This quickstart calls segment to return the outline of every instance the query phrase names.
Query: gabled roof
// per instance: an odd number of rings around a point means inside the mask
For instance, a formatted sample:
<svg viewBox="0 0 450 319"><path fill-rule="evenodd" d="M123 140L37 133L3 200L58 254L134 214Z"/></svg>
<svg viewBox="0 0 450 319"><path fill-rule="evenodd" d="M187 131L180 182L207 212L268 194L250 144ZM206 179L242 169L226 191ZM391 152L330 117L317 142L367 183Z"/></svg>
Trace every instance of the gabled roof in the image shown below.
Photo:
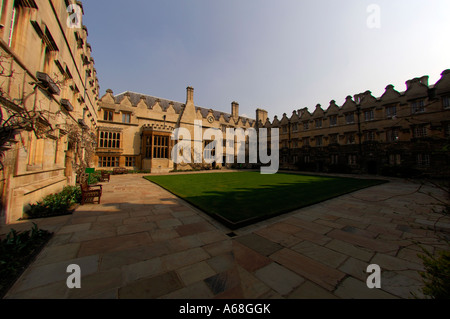
<svg viewBox="0 0 450 319"><path fill-rule="evenodd" d="M128 91L122 93L115 96L115 103L120 104L125 97L128 95L133 106L137 106L141 100L144 100L149 107L152 107L158 100L163 112L167 111L171 103L173 104L173 108L178 115L185 104L180 102L173 101L157 97L139 93ZM224 118L228 123L233 116L231 114L216 110L212 110L213 115L217 121L220 117L222 114ZM196 106L196 111L201 113L202 117L205 118L207 117L211 109ZM247 121L251 126L255 121L255 119L240 117L245 125Z"/></svg>
<svg viewBox="0 0 450 319"><path fill-rule="evenodd" d="M446 69L448 70L444 70L441 74L441 79L437 81L434 87L435 87L437 92L439 93L444 92L448 92L450 87L450 69Z"/></svg>
<svg viewBox="0 0 450 319"><path fill-rule="evenodd" d="M337 105L335 100L330 101L330 104L326 111L326 115L335 115L339 113L339 106Z"/></svg>
<svg viewBox="0 0 450 319"><path fill-rule="evenodd" d="M325 113L320 104L317 104L315 110L312 115L312 118L320 118L324 116L324 112Z"/></svg>
<svg viewBox="0 0 450 319"><path fill-rule="evenodd" d="M380 97L380 101L385 102L389 101L394 100L400 97L402 94L396 90L395 90L393 85L388 85L385 90L385 93Z"/></svg>
<svg viewBox="0 0 450 319"><path fill-rule="evenodd" d="M353 100L352 96L347 96L346 100L342 107L341 108L342 111L345 112L356 111L356 104Z"/></svg>
<svg viewBox="0 0 450 319"><path fill-rule="evenodd" d="M127 94L128 95L133 106L137 106L143 99L149 107L153 107L159 99L159 103L163 111L166 111L169 107L170 103L173 103L173 107L176 113L179 114L184 103L171 101L169 100L143 94L127 91L114 96L116 103L120 104Z"/></svg>

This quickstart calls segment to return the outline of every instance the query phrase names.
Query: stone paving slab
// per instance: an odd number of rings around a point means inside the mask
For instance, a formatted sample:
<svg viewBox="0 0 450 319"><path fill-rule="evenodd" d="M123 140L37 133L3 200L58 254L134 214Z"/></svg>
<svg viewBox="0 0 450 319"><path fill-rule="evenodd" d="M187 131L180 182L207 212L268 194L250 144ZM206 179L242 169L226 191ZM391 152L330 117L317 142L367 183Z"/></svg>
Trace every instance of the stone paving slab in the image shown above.
<svg viewBox="0 0 450 319"><path fill-rule="evenodd" d="M283 266L305 278L310 280L330 291L333 291L340 281L344 278L345 274L337 270L289 249L284 249L271 256L270 258Z"/></svg>
<svg viewBox="0 0 450 319"><path fill-rule="evenodd" d="M78 253L78 257L87 256L100 253L117 251L126 250L132 248L143 246L147 246L152 243L152 241L148 233L144 232L144 233L133 234L129 235L124 235L113 237L98 239L80 243L82 244Z"/></svg>
<svg viewBox="0 0 450 319"><path fill-rule="evenodd" d="M450 219L431 212L433 200L425 195L414 193L419 188L417 184L396 179L387 184L369 188L280 216L235 231L236 236L229 237L230 230L199 210L154 184L142 179L143 175L112 176L110 183L103 183L102 205L90 204L80 207L71 215L33 221L40 227L55 233L52 239L9 291L6 299L40 299L77 298L102 299L131 298L226 299L287 298L293 299L370 298L411 298L413 293L421 298L422 281L418 271L424 269L421 260L417 255L423 251L416 243L433 252L445 246L435 231L447 231ZM382 288L371 290L365 285L367 265L378 262L382 270ZM80 264L82 271L82 289L70 290L66 285L68 264ZM31 222L24 221L14 224L0 227L0 236L5 236L11 228L21 231L31 229Z"/></svg>
<svg viewBox="0 0 450 319"><path fill-rule="evenodd" d="M289 299L324 299L322 300L329 299L338 299L338 297L325 289L315 284L310 281L307 281L299 287L293 292L289 295Z"/></svg>
<svg viewBox="0 0 450 319"><path fill-rule="evenodd" d="M172 271L161 275L138 281L136 281L119 289L119 298L124 299L152 299L160 297L184 287L182 283L175 272Z"/></svg>
<svg viewBox="0 0 450 319"><path fill-rule="evenodd" d="M302 277L289 270L282 266L276 263L272 263L254 272L257 278L258 278L271 288L281 295L287 295L293 290L305 281Z"/></svg>
<svg viewBox="0 0 450 319"><path fill-rule="evenodd" d="M311 258L333 268L338 268L348 257L348 256L338 252L336 252L330 249L307 241L304 241L292 247L292 250L296 251L303 255Z"/></svg>
<svg viewBox="0 0 450 319"><path fill-rule="evenodd" d="M274 253L283 248L284 247L280 245L255 234L251 234L247 235L241 236L235 240L242 244L264 256L268 256Z"/></svg>
<svg viewBox="0 0 450 319"><path fill-rule="evenodd" d="M335 293L336 297L347 299L397 299L395 296L378 289L368 289L366 284L363 282L351 277L350 277L345 280L342 283L338 288Z"/></svg>

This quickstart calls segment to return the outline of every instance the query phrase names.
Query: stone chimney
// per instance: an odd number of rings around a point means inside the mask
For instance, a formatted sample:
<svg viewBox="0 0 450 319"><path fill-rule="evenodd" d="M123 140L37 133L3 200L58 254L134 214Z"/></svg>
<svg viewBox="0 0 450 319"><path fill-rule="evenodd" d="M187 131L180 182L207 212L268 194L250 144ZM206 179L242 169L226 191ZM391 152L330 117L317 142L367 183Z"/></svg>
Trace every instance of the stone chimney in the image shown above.
<svg viewBox="0 0 450 319"><path fill-rule="evenodd" d="M237 122L239 118L239 105L236 101L232 102L232 116L235 122Z"/></svg>
<svg viewBox="0 0 450 319"><path fill-rule="evenodd" d="M406 81L407 90L409 90L415 83L419 83L424 85L428 87L429 76L424 76L420 78L416 78Z"/></svg>
<svg viewBox="0 0 450 319"><path fill-rule="evenodd" d="M182 112L180 113L180 117L179 121L181 121L189 123L193 123L196 118L196 109L194 103L194 88L190 87L187 87L187 94L186 103L184 107Z"/></svg>
<svg viewBox="0 0 450 319"><path fill-rule="evenodd" d="M429 83L429 76L422 76L420 79L420 83L428 87Z"/></svg>
<svg viewBox="0 0 450 319"><path fill-rule="evenodd" d="M190 103L188 102L194 103L194 88L192 87L187 87L187 99L186 104Z"/></svg>
<svg viewBox="0 0 450 319"><path fill-rule="evenodd" d="M257 123L259 123L261 122L263 126L266 124L268 117L268 112L265 110L261 109L257 109L256 112L256 117Z"/></svg>

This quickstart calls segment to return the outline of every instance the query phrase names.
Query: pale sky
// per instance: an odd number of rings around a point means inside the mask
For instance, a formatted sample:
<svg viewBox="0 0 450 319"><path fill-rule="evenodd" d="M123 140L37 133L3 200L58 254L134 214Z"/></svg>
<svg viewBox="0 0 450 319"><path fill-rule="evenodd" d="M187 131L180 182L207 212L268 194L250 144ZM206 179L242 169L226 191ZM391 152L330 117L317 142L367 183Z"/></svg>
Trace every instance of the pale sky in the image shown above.
<svg viewBox="0 0 450 319"><path fill-rule="evenodd" d="M314 110L317 103L326 109L332 99L342 106L346 97L369 90L378 98L390 83L399 91L404 91L407 80L429 74L431 85L439 80L442 71L450 68L450 0L277 0L90 0L83 2L85 13L84 22L89 32L88 42L91 43L102 94L109 88L116 94L132 91L185 103L187 86L195 87L195 105L230 113L232 100L240 103L240 113L254 118L256 108L266 109L271 119L304 107ZM376 22L375 11L366 11L372 3L380 8L380 28L368 28L368 21Z"/></svg>

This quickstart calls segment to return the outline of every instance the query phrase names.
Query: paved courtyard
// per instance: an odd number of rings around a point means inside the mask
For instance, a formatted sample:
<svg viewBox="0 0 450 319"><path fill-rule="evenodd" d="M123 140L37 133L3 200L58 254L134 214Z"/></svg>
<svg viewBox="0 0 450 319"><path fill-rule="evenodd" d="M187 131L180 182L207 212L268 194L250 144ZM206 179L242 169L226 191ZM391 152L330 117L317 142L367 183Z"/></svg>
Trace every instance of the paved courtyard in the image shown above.
<svg viewBox="0 0 450 319"><path fill-rule="evenodd" d="M234 232L230 230L165 190L143 179L141 175L112 176L110 183L103 183L102 204L81 205L73 215L34 221L42 228L52 231L55 235L33 263L11 289L5 298L15 299L30 298L160 298L195 299L224 298L228 299L285 298L412 298L411 292L421 296L422 279L417 271L423 270L422 262L417 255L421 250L417 243L432 251L444 247L435 230L450 232L450 220L430 211L434 200L428 196L417 192L419 184L396 179L387 184L366 189L290 213ZM82 273L81 289L67 289L67 267L70 263L80 265ZM382 268L381 289L368 289L366 268L371 264L377 264ZM30 229L30 222L0 228L3 235L12 227L17 230ZM423 186L422 191L437 191Z"/></svg>

